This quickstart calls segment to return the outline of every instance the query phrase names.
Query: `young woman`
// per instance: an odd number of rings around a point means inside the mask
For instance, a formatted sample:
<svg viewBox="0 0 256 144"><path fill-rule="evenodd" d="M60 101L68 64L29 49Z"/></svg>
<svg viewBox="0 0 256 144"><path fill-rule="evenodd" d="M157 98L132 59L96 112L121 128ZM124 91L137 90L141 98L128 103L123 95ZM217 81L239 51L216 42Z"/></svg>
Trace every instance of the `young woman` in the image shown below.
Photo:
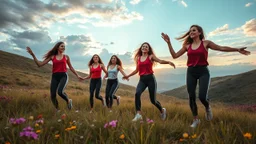
<svg viewBox="0 0 256 144"><path fill-rule="evenodd" d="M68 97L64 90L68 82L68 78L67 69L66 65L68 65L70 70L77 76L77 78L81 79L81 78L74 69L71 64L71 63L70 59L68 55L64 55L65 47L65 46L64 42L59 42L55 44L55 45L51 50L44 55L44 58L43 62L38 61L38 60L31 49L29 48L31 47L27 47L27 51L33 58L38 67L41 67L48 63L51 59L53 65L52 68L52 76L50 89L51 97L52 102L55 107L58 112L59 110L58 101L57 101L56 97L57 87L58 89L58 95L66 101L69 110L70 109L72 108L72 99L68 99Z"/></svg>
<svg viewBox="0 0 256 144"><path fill-rule="evenodd" d="M105 102L104 98L101 96L100 95L100 91L102 83L102 79L101 76L102 70L104 71L107 76L107 70L106 70L104 65L102 61L98 55L96 54L95 53L91 59L88 64L90 71L88 76L81 79L89 79L90 77L90 100L89 98L90 102L91 109L90 113L94 112L93 111L94 102L93 97L95 91L95 97L100 100L101 100L104 107L106 105Z"/></svg>
<svg viewBox="0 0 256 144"><path fill-rule="evenodd" d="M157 83L156 82L153 72L153 66L154 62L157 62L161 64L168 64L174 67L175 69L175 65L172 62L163 60L157 58L153 51L153 50L149 43L145 42L144 42L137 51L135 55L134 59L136 63L136 69L131 73L127 76L123 77L123 78L127 79L132 76L139 72L140 79L138 84L136 88L135 101L136 112L137 112L133 120L132 121L142 120L141 111L141 100L140 98L143 91L148 87L149 94L150 98L152 104L156 106L159 110L160 111L162 120L166 120L166 109L161 106L160 102L156 100Z"/></svg>
<svg viewBox="0 0 256 144"><path fill-rule="evenodd" d="M117 76L119 71L120 71L125 78L126 74L124 73L121 60L115 55L112 55L110 59L107 67L108 73L107 79L107 83L105 92L106 94L105 99L106 97L106 103L111 112L112 111L113 99L116 99L117 101L118 106L120 102L120 96L117 97L114 95L117 90L119 86L119 84Z"/></svg>
<svg viewBox="0 0 256 144"><path fill-rule="evenodd" d="M189 102L192 113L194 117L193 124L192 122L191 127L195 127L201 122L198 118L198 113L196 101L196 95L195 91L196 91L197 80L199 80L199 98L202 103L205 107L206 111L206 120L211 120L213 117L212 111L209 103L207 94L210 83L210 76L208 68L207 69L208 63L207 59L208 57L208 51L209 49L226 52L238 52L241 54L248 55L251 53L245 50L247 47L239 48L233 48L225 46L220 46L209 40L205 40L204 33L202 27L195 25L190 26L190 30L176 40L184 40L183 45L181 49L176 53L173 48L171 44L169 36L166 34L162 33L162 37L167 43L171 54L173 58L177 58L181 56L186 52L188 57L187 62L187 79L186 83L189 96Z"/></svg>

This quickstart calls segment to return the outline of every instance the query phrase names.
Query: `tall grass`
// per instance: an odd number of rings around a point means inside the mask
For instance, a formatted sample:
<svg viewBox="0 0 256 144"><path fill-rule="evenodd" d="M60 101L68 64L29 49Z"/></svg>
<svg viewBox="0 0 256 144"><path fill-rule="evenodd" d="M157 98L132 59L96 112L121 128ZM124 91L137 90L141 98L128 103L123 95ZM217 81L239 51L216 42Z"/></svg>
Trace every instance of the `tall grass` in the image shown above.
<svg viewBox="0 0 256 144"><path fill-rule="evenodd" d="M181 101L159 96L159 100L163 106L167 109L167 118L165 122L160 119L160 113L150 102L147 95L142 97L142 108L143 122L132 122L135 112L134 103L134 99L132 95L128 97L126 96L121 97L121 103L118 107L114 101L113 110L112 114L107 108L102 106L99 100L94 99L95 105L94 113L90 113L88 91L81 91L79 86L79 88L67 89L67 92L73 100L73 110L68 110L65 102L58 96L61 112L56 112L51 102L48 90L42 89L38 90L36 89L6 88L0 90L0 96L6 96L7 99L0 99L0 114L0 139L3 143L7 142L14 143L38 143L42 144L55 143L63 143L67 144L74 143L129 143L135 144L160 143L168 144L173 143L204 143L211 144L256 143L256 116L255 112L243 112L236 109L231 109L221 104L212 104L214 119L209 122L204 119L204 109L198 101L199 109L199 117L201 121L200 125L194 129L189 127L193 119L187 101ZM18 135L25 126L30 126L37 130L41 130L38 140L28 141ZM14 126L9 122L10 118L18 118L23 116L27 121L23 124ZM117 127L113 128L104 128L104 125L113 120L118 120ZM37 115L42 115L45 123L35 126ZM244 135L247 131L252 135L251 139L245 138ZM75 129L67 131L65 129L76 125ZM147 123L146 118L152 119L154 123ZM184 133L188 134L187 138L182 137ZM29 120L30 115L34 117L34 120ZM59 134L59 138L54 137ZM65 119L62 114L66 115ZM120 137L122 135L125 137Z"/></svg>

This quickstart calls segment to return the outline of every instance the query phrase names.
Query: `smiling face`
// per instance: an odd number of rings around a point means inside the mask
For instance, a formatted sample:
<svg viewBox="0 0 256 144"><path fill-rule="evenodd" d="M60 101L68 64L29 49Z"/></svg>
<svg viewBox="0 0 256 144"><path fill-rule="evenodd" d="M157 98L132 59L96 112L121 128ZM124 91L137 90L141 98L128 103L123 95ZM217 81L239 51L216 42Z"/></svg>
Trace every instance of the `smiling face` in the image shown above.
<svg viewBox="0 0 256 144"><path fill-rule="evenodd" d="M111 61L112 64L116 64L117 60L118 59L114 56L112 56Z"/></svg>
<svg viewBox="0 0 256 144"><path fill-rule="evenodd" d="M149 45L146 43L144 43L141 47L142 54L143 53L148 53L149 51Z"/></svg>
<svg viewBox="0 0 256 144"><path fill-rule="evenodd" d="M193 39L199 37L201 34L201 32L199 32L197 27L191 27L189 35L191 39Z"/></svg>
<svg viewBox="0 0 256 144"><path fill-rule="evenodd" d="M64 43L60 44L59 48L58 49L58 50L60 53L64 53L65 49L65 44Z"/></svg>
<svg viewBox="0 0 256 144"><path fill-rule="evenodd" d="M96 63L100 62L99 61L99 57L96 55L93 56L93 61Z"/></svg>

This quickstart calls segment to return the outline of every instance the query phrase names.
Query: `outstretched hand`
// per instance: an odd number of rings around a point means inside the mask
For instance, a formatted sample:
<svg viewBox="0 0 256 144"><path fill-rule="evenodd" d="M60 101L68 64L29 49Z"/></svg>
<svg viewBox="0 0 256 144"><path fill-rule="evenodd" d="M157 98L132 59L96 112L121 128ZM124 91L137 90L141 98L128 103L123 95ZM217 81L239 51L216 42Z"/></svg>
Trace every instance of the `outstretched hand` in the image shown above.
<svg viewBox="0 0 256 144"><path fill-rule="evenodd" d="M33 55L33 52L30 47L27 46L26 48L28 53L31 55Z"/></svg>
<svg viewBox="0 0 256 144"><path fill-rule="evenodd" d="M242 47L244 48L240 48L239 47L238 52L245 55L250 55L250 51L244 50L248 47Z"/></svg>
<svg viewBox="0 0 256 144"><path fill-rule="evenodd" d="M123 76L123 78L121 79L129 81L129 77L127 76Z"/></svg>
<svg viewBox="0 0 256 144"><path fill-rule="evenodd" d="M176 68L175 64L171 62L169 62L170 65L174 67L174 70Z"/></svg>
<svg viewBox="0 0 256 144"><path fill-rule="evenodd" d="M161 33L161 37L168 43L170 42L170 39L168 35L164 33Z"/></svg>

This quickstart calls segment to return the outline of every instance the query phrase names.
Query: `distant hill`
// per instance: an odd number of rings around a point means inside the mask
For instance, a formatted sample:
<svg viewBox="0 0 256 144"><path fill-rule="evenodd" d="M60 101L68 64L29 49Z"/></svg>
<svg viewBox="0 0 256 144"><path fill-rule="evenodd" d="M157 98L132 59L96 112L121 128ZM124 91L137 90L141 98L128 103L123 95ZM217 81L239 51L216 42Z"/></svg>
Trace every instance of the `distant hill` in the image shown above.
<svg viewBox="0 0 256 144"><path fill-rule="evenodd" d="M211 101L215 101L227 103L232 104L255 104L256 102L256 70L252 70L252 71L247 72L236 75L220 77L213 78L211 79L211 83L208 95ZM187 99L188 97L186 86L181 86L181 87L168 91L163 92L162 94L172 96L183 99Z"/></svg>
<svg viewBox="0 0 256 144"><path fill-rule="evenodd" d="M50 85L52 65L51 64L47 64L44 66L39 68L32 59L2 51L0 49L0 85L3 85L15 87L23 87L28 88L43 89L47 88L48 89ZM68 89L80 90L86 93L88 93L89 81L87 80L80 82L73 73L69 70L68 72L69 78ZM128 95L133 96L135 92L135 88L131 86L123 84L120 84L120 86L117 92L117 94ZM105 88L106 81L103 81L102 90L104 92ZM79 72L79 75L84 76L88 75L87 74Z"/></svg>

